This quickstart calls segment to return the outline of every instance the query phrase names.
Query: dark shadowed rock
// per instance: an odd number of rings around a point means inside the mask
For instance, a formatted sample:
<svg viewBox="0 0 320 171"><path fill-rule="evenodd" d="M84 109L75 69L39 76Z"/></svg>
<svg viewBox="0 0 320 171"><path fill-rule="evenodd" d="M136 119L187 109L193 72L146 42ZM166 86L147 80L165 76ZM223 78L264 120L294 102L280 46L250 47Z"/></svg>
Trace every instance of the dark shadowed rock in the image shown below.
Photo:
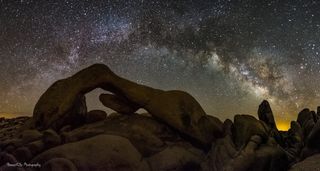
<svg viewBox="0 0 320 171"><path fill-rule="evenodd" d="M99 88L109 91L118 97L118 99L125 99L136 106L144 108L154 117L168 124L180 132L193 139L202 145L207 146L214 140L222 135L222 123L216 118L207 116L197 101L188 93L180 91L164 91L137 84L122 78L114 74L107 66L100 64L95 64L77 73L71 77L58 81L51 86L41 97L35 107L33 116L38 129L44 129L51 128L58 130L64 125L78 125L78 121L82 121L84 114L83 110L78 110L83 108L82 101L84 94L94 89Z"/></svg>
<svg viewBox="0 0 320 171"><path fill-rule="evenodd" d="M223 135L222 126L222 122L218 119L214 117L206 115L198 102L189 94L185 92L181 91L168 91L162 93L151 100L145 107L146 110L156 118L168 124L182 133L189 136L199 143L205 146L210 145L213 140L222 136Z"/></svg>
<svg viewBox="0 0 320 171"><path fill-rule="evenodd" d="M269 101L264 100L259 106L258 112L258 116L260 120L266 123L270 128L275 128L276 130L276 126L272 110L268 102Z"/></svg>
<svg viewBox="0 0 320 171"><path fill-rule="evenodd" d="M23 143L24 144L38 140L42 138L42 132L41 134L38 130L34 129L32 130L26 130L22 131L20 135L19 136L20 139L22 139Z"/></svg>
<svg viewBox="0 0 320 171"><path fill-rule="evenodd" d="M144 157L148 157L165 149L167 146L164 142L176 142L182 139L169 127L165 124L161 123L157 121L151 117L147 117L136 114L132 114L130 115L120 115L109 118L102 122L99 122L87 125L63 134L63 138L66 143L74 142L101 134L108 134L117 135L125 137L131 141L132 143Z"/></svg>
<svg viewBox="0 0 320 171"><path fill-rule="evenodd" d="M298 115L297 122L302 126L304 125L307 120L312 119L313 119L313 118L312 114L311 114L309 109L305 108L307 109L303 109Z"/></svg>
<svg viewBox="0 0 320 171"><path fill-rule="evenodd" d="M231 120L230 119L226 119L223 124L223 128L225 136L226 135L232 135L233 124Z"/></svg>
<svg viewBox="0 0 320 171"><path fill-rule="evenodd" d="M301 155L301 159L304 159L315 154L320 152L320 122L317 122L310 133L305 139L306 139L304 148L302 150Z"/></svg>
<svg viewBox="0 0 320 171"><path fill-rule="evenodd" d="M101 94L99 97L100 100L103 105L119 113L127 114L131 114L135 112L140 108L139 106L134 104L127 100L118 96L117 96L110 94Z"/></svg>
<svg viewBox="0 0 320 171"><path fill-rule="evenodd" d="M202 167L204 171L217 171L224 170L234 158L238 151L237 151L232 139L231 135L228 135L228 134L223 138L219 139L215 142L212 144L212 148L211 149L208 153L207 158L202 164Z"/></svg>
<svg viewBox="0 0 320 171"><path fill-rule="evenodd" d="M320 150L320 122L317 122L308 136L306 142L306 146L310 148L316 148Z"/></svg>
<svg viewBox="0 0 320 171"><path fill-rule="evenodd" d="M319 118L320 116L320 106L318 106L317 109L317 114Z"/></svg>
<svg viewBox="0 0 320 171"><path fill-rule="evenodd" d="M33 117L35 121L36 128L42 130L50 128L57 130L59 130L62 126L66 125L70 125L77 126L84 123L84 119L87 111L85 99L85 96L81 94L76 94L72 96L73 92L72 87L68 88L69 83L64 83L64 81L58 81L50 88L47 91L44 95L43 94L35 107ZM59 105L56 104L59 103Z"/></svg>
<svg viewBox="0 0 320 171"><path fill-rule="evenodd" d="M74 164L70 160L63 158L55 158L48 161L43 165L41 169L47 171L58 171L56 170L63 171L78 171L78 170Z"/></svg>
<svg viewBox="0 0 320 171"><path fill-rule="evenodd" d="M44 151L46 147L45 146L44 142L41 140L37 140L39 141L35 141L28 144L26 146L32 153L34 155L38 154Z"/></svg>
<svg viewBox="0 0 320 171"><path fill-rule="evenodd" d="M21 147L17 149L13 152L13 154L19 162L26 162L32 159L33 155L31 151L26 147Z"/></svg>
<svg viewBox="0 0 320 171"><path fill-rule="evenodd" d="M262 170L280 170L278 171L286 170L288 164L287 159L286 153L278 146L273 138L269 138L267 142L264 143L264 139L257 135L253 135L249 140L248 143L239 150L236 150L236 148L232 141L231 137L227 135L225 138L217 140L213 145L211 150L208 154L208 158L202 165L203 171L218 171L222 170L233 171Z"/></svg>
<svg viewBox="0 0 320 171"><path fill-rule="evenodd" d="M314 155L305 159L306 160L300 161L302 162L297 163L290 168L290 171L314 171L319 170L320 166L320 154L315 154L317 155Z"/></svg>
<svg viewBox="0 0 320 171"><path fill-rule="evenodd" d="M272 110L268 101L264 100L259 106L258 113L259 120L263 121L270 128L269 136L274 137L277 142L281 145L283 145L283 140L276 126L276 125L273 114Z"/></svg>
<svg viewBox="0 0 320 171"><path fill-rule="evenodd" d="M303 109L298 115L297 121L301 126L303 130L304 136L305 139L309 134L313 128L315 124L314 117L312 113L309 109Z"/></svg>
<svg viewBox="0 0 320 171"><path fill-rule="evenodd" d="M11 154L4 152L0 152L0 166L4 165L8 162L9 163L16 163L18 162L16 158Z"/></svg>
<svg viewBox="0 0 320 171"><path fill-rule="evenodd" d="M105 120L107 117L107 113L105 111L99 110L93 110L89 112L88 112L86 116L86 123L92 123Z"/></svg>
<svg viewBox="0 0 320 171"><path fill-rule="evenodd" d="M72 164L79 170L85 171L86 170L139 170L143 171L146 170L150 170L148 165L146 161L142 159L142 156L130 142L128 139L119 136L109 135L100 135L80 141L59 146L48 150L34 158L31 163L37 163L43 165L47 162L56 158L65 158L64 161L54 161L49 165L59 164L59 168L67 164L73 168ZM71 165L69 161L72 161Z"/></svg>
<svg viewBox="0 0 320 171"><path fill-rule="evenodd" d="M314 122L316 123L318 121L319 117L315 111L311 111L311 113L313 117Z"/></svg>
<svg viewBox="0 0 320 171"><path fill-rule="evenodd" d="M289 130L288 131L288 136L285 140L286 148L286 150L288 154L288 158L290 162L295 162L296 158L299 157L300 153L304 143L303 142L303 131L299 123L295 121L291 121L291 125Z"/></svg>
<svg viewBox="0 0 320 171"><path fill-rule="evenodd" d="M281 147L276 145L277 144L271 145L267 144L265 145L261 145L255 152L255 161L254 161L252 166L250 166L249 170L261 170L280 171L287 170L288 168L288 160L287 156L285 152Z"/></svg>
<svg viewBox="0 0 320 171"><path fill-rule="evenodd" d="M150 165L153 171L165 171L169 170L186 171L200 171L201 169L201 162L202 162L204 158L205 157L191 152L184 148L177 146L171 146L169 147L168 147L164 150L158 153L147 159L148 163L150 163Z"/></svg>
<svg viewBox="0 0 320 171"><path fill-rule="evenodd" d="M258 135L262 137L264 141L266 141L268 137L268 131L266 127L263 122L258 120L252 116L250 115L236 115L234 118L233 137L235 144L238 149L247 144L247 143L253 135Z"/></svg>
<svg viewBox="0 0 320 171"><path fill-rule="evenodd" d="M132 100L138 104L145 104L152 97L162 91L139 85L116 76L107 66L100 64L95 64L83 70L68 78L60 80L51 85L45 93L41 96L34 109L33 116L38 129L45 129L52 128L57 130L66 124L73 125L76 120L80 118L85 113L78 113L80 107L78 102L82 100L85 94L97 88L102 88L113 93Z"/></svg>
<svg viewBox="0 0 320 171"><path fill-rule="evenodd" d="M254 164L255 160L255 151L262 142L262 140L260 136L255 135L251 137L249 142L246 145L239 153L235 155L233 159L229 161L225 167L225 170L234 170L241 171L250 170L249 168Z"/></svg>
<svg viewBox="0 0 320 171"><path fill-rule="evenodd" d="M50 129L48 130L47 130L43 132L43 136L42 140L43 140L45 146L50 147L48 148L60 145L62 141L60 136L55 131L51 129Z"/></svg>

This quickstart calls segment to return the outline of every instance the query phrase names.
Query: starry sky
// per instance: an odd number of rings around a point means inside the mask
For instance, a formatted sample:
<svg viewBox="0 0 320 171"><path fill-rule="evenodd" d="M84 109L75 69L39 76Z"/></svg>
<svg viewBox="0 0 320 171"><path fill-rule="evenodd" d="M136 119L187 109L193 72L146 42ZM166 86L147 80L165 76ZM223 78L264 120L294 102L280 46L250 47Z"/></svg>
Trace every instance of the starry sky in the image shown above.
<svg viewBox="0 0 320 171"><path fill-rule="evenodd" d="M271 103L277 123L287 123L291 120L295 120L298 112L306 106L314 110L320 103L320 2L313 0L269 0L264 1L248 0L103 0L88 1L66 0L62 1L8 0L0 0L0 114L25 115L32 115L33 107L42 93L55 81L71 75L84 68L95 63L103 63L109 66L115 73L138 83L166 90L175 89L187 91L197 99L208 114L215 115L221 119L232 118L236 114L249 114L256 115L258 106L263 99L267 99ZM96 90L86 96L89 109L105 109L100 104L97 97L103 90Z"/></svg>

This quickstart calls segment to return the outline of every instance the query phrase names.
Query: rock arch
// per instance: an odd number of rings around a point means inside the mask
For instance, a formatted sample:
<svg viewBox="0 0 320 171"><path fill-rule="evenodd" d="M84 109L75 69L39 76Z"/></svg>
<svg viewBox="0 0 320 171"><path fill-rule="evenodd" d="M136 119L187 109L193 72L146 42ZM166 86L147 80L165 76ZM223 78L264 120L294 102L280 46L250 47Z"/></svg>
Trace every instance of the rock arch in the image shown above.
<svg viewBox="0 0 320 171"><path fill-rule="evenodd" d="M86 106L84 96L87 93L97 88L101 88L113 94L114 95L101 95L100 100L107 97L109 104L104 104L111 108L113 107L130 106L130 112L134 112L140 108L144 108L154 117L166 123L175 129L191 138L196 140L203 144L209 145L216 138L222 136L222 124L220 120L214 117L205 114L199 103L189 94L185 92L176 90L170 91L165 91L138 84L120 77L111 71L106 65L100 64L95 64L86 68L72 76L58 81L48 88L46 92L41 96L34 109L33 117L37 128L41 130L51 128L58 130L63 126L69 124L77 124L81 123L82 118L86 113Z"/></svg>

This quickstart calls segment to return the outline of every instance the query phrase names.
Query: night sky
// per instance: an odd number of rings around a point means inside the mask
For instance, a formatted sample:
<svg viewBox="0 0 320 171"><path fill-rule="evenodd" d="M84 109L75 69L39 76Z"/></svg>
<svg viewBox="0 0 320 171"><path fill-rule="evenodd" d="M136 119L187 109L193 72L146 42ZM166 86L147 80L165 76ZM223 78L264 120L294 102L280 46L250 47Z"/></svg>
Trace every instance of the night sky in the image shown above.
<svg viewBox="0 0 320 171"><path fill-rule="evenodd" d="M272 0L268 1L246 0L209 0L205 1L193 0L162 0L84 1L68 0L62 1L0 0L0 114L32 115L33 107L42 93L55 81L71 75L84 68L95 63L105 63L117 74L136 82L164 90L177 89L187 91L197 99L208 114L215 115L221 119L232 118L236 114L249 114L256 115L258 106L263 99L267 99L271 104L278 123L287 123L291 120L295 120L298 112L306 106L314 110L320 102L320 2L313 0ZM98 97L102 90L97 90L86 96L89 109L105 109L99 104Z"/></svg>

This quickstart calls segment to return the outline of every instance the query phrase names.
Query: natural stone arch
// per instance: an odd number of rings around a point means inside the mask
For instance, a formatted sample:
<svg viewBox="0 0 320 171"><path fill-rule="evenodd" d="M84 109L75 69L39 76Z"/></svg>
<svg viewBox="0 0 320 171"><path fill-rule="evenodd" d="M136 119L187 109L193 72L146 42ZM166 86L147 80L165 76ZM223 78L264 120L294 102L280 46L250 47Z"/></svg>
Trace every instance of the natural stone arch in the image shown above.
<svg viewBox="0 0 320 171"><path fill-rule="evenodd" d="M181 91L165 91L138 84L120 77L113 73L106 65L100 64L95 64L83 70L68 78L57 81L42 95L35 107L33 115L37 129L43 129L52 128L58 130L64 125L70 124L79 118L80 123L82 115L86 113L84 95L89 92L97 88L101 88L114 94L112 103L121 104L128 104L134 107L133 111L143 108L149 112L154 117L166 123L175 129L191 138L196 140L203 144L209 145L216 138L222 136L222 124L220 120L214 117L206 115L198 102L188 93Z"/></svg>

